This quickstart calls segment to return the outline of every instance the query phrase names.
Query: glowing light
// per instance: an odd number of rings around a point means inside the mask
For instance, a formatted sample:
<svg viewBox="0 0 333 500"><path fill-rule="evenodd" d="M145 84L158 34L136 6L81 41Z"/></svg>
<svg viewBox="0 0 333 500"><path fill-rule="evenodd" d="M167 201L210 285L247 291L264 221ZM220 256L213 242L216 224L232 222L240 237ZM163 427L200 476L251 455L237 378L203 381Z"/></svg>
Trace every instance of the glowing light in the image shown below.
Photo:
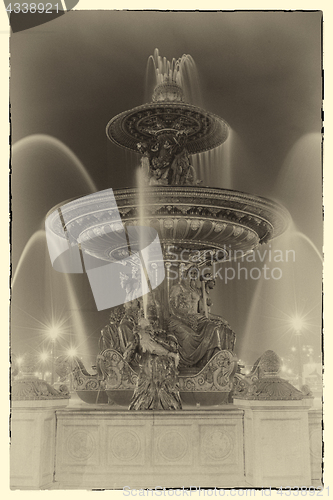
<svg viewBox="0 0 333 500"><path fill-rule="evenodd" d="M287 372L287 367L284 365L282 365L281 370L283 372Z"/></svg>
<svg viewBox="0 0 333 500"><path fill-rule="evenodd" d="M292 346L291 349L292 352L296 352L296 347Z"/></svg>
<svg viewBox="0 0 333 500"><path fill-rule="evenodd" d="M40 354L40 360L44 362L48 359L49 355L47 352L43 352L41 353Z"/></svg>
<svg viewBox="0 0 333 500"><path fill-rule="evenodd" d="M77 356L77 349L74 347L70 347L67 351L67 355L70 357L74 357Z"/></svg>
<svg viewBox="0 0 333 500"><path fill-rule="evenodd" d="M18 357L17 360L17 364L20 366L21 365L23 361L23 357Z"/></svg>
<svg viewBox="0 0 333 500"><path fill-rule="evenodd" d="M294 329L298 332L303 328L304 324L304 322L302 318L298 316L293 316L295 317L291 318L291 324Z"/></svg>
<svg viewBox="0 0 333 500"><path fill-rule="evenodd" d="M59 336L61 332L60 328L57 326L51 326L48 331L48 333L50 337L52 340L56 340Z"/></svg>

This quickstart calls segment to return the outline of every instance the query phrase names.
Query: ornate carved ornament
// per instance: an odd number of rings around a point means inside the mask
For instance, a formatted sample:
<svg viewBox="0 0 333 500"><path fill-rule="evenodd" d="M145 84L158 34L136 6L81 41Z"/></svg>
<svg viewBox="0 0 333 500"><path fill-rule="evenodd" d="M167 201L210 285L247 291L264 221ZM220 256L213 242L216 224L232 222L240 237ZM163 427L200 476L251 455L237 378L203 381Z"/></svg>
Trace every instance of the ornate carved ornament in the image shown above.
<svg viewBox="0 0 333 500"><path fill-rule="evenodd" d="M38 400L61 399L69 399L70 397L67 387L63 385L57 390L45 381L39 379L35 377L26 377L28 378L17 379L13 382L12 387L12 392L11 397L13 401L24 400Z"/></svg>
<svg viewBox="0 0 333 500"><path fill-rule="evenodd" d="M271 401L282 400L280 401L293 400L301 400L305 398L304 394L293 386L287 381L278 376L281 366L281 360L277 354L272 350L268 350L256 361L249 376L243 378L239 375L235 377L234 390L233 396L242 399Z"/></svg>
<svg viewBox="0 0 333 500"><path fill-rule="evenodd" d="M234 250L251 251L260 243L266 242L282 233L286 228L290 220L289 213L277 203L263 198L227 190L201 187L151 186L144 191L146 217L145 222L157 230L162 243L177 245L190 248L221 248L228 247ZM138 191L134 189L123 189L114 192L117 205L110 209L110 197L104 192L95 193L90 196L73 201L62 208L63 217L66 221L66 231L72 242L80 241L83 249L91 255L107 261L123 259L122 252L128 253L122 225L134 225L138 225ZM64 237L64 231L56 211L49 217L51 230L59 236ZM119 221L119 211L122 215L122 224Z"/></svg>
<svg viewBox="0 0 333 500"><path fill-rule="evenodd" d="M289 382L279 377L264 377L255 384L251 385L244 399L257 400L267 400L265 401L279 400L283 401L290 400L300 400L304 399L304 394L289 383Z"/></svg>
<svg viewBox="0 0 333 500"><path fill-rule="evenodd" d="M75 358L75 362L73 363L74 367L72 371L73 375L73 386L76 391L83 391L88 390L86 391L97 390L104 390L104 386L102 378L103 378L101 373L89 374L85 368L83 363L79 358Z"/></svg>
<svg viewBox="0 0 333 500"><path fill-rule="evenodd" d="M107 137L115 144L121 147L137 152L137 144L140 142L148 142L154 137L161 133L174 133L181 132L185 133L187 137L186 147L190 155L194 154L212 149L220 145L225 142L228 136L228 125L223 119L196 106L190 104L179 102L157 102L142 105L120 114L111 119L106 128Z"/></svg>
<svg viewBox="0 0 333 500"><path fill-rule="evenodd" d="M231 392L233 385L233 375L237 367L237 359L232 352L224 350L217 353L197 375L179 376L179 388L180 392Z"/></svg>
<svg viewBox="0 0 333 500"><path fill-rule="evenodd" d="M112 349L106 349L98 355L97 362L104 378L105 388L107 390L134 390L138 377L136 373L124 359L120 353Z"/></svg>
<svg viewBox="0 0 333 500"><path fill-rule="evenodd" d="M179 391L184 392L230 392L233 385L232 379L237 366L236 357L229 351L219 351L197 375L179 375ZM104 381L103 387L108 391L134 390L138 379L138 375L124 359L120 353L112 349L107 349L98 355L97 361L100 371L103 373Z"/></svg>

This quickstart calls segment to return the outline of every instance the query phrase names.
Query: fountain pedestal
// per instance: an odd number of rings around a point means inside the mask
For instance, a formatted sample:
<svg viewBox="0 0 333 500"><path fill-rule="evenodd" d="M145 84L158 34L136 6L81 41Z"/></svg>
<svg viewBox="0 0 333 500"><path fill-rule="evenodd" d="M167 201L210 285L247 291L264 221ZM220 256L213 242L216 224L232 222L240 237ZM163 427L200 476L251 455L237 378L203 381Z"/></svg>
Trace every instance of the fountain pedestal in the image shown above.
<svg viewBox="0 0 333 500"><path fill-rule="evenodd" d="M11 429L11 451L10 455L11 461L11 489L42 489L51 487L53 483L56 433L56 421L55 410L68 405L68 399L48 399L43 400L38 400L12 401Z"/></svg>
<svg viewBox="0 0 333 500"><path fill-rule="evenodd" d="M133 412L112 408L90 407L57 411L57 435L55 480L60 488L95 488L126 489L151 488L156 489L171 488L228 487L244 485L243 424L243 411L230 406L206 409L175 411L137 411Z"/></svg>
<svg viewBox="0 0 333 500"><path fill-rule="evenodd" d="M245 467L246 483L251 486L262 487L311 487L310 449L308 412L309 408L308 400L292 401L275 401L239 400L234 399L234 404L245 410L244 419L245 447Z"/></svg>
<svg viewBox="0 0 333 500"><path fill-rule="evenodd" d="M10 458L11 476L10 485L12 489L40 489L49 487L53 484L56 426L55 410L68 405L70 396L66 386L62 386L57 390L45 381L33 376L36 364L36 357L27 352L21 363L21 373L18 377L17 359L13 355L12 362L12 372L13 380L11 390L11 443Z"/></svg>

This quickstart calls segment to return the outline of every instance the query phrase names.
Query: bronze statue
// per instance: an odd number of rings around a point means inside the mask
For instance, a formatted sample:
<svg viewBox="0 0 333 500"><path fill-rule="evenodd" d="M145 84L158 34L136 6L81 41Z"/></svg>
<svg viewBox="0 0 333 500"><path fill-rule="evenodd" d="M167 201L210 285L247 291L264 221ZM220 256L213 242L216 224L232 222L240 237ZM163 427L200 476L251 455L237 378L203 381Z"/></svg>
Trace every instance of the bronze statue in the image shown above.
<svg viewBox="0 0 333 500"><path fill-rule="evenodd" d="M185 130L173 130L167 131L161 130L154 133L154 139L148 143L144 142L137 143L137 149L142 155L141 164L150 185L164 185L173 184L178 185L189 184L193 184L195 179L194 169L190 163L188 153L185 147L187 136Z"/></svg>
<svg viewBox="0 0 333 500"><path fill-rule="evenodd" d="M162 330L154 330L148 319L143 318L139 322L138 328L134 331L137 338L137 351L140 357L140 371L137 384L129 407L130 410L155 410L159 409L168 410L176 410L182 408L179 392L177 372L177 368L179 357L177 351L177 343L175 337Z"/></svg>
<svg viewBox="0 0 333 500"><path fill-rule="evenodd" d="M170 332L174 334L177 339L180 358L179 368L186 367L195 367L200 368L204 366L218 351L226 349L233 351L235 339L235 336L227 322L220 317L211 315L207 309L207 298L203 294L203 290L197 287L194 281L188 278L182 278L177 285L175 285L171 291L170 298L171 316L168 327ZM214 285L213 280L207 279L207 285L210 281L209 288Z"/></svg>

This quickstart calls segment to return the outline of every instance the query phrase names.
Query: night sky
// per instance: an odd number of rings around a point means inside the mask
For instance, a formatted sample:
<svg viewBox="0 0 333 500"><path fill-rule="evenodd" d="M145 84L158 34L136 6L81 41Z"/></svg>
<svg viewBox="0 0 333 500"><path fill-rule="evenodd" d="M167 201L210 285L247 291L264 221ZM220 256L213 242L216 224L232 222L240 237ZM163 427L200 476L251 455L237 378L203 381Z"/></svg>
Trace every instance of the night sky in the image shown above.
<svg viewBox="0 0 333 500"><path fill-rule="evenodd" d="M240 278L227 283L219 279L213 294L214 312L227 319L237 334L236 352L249 365L269 347L288 359L293 369L291 349L295 344L295 334L290 321L296 314L302 317L302 343L312 346L317 360L321 351L322 200L321 143L321 12L224 12L210 13L91 11L75 11L38 27L11 35L10 49L11 77L10 90L13 154L12 158L13 240L12 258L14 275L12 307L12 349L17 354L47 348L47 331L52 323L62 324L64 332L58 347L59 351L70 343L76 345L88 364L93 364L100 330L107 322L110 311L97 312L86 276L63 277L53 270L50 264L42 230L46 213L57 203L93 191L80 161L98 190L134 186L134 169L139 160L108 142L105 132L106 124L114 115L144 103L146 62L156 47L168 59L187 53L194 58L199 76L202 101L196 103L226 120L232 129L229 143L224 146L224 153L214 157L214 168L208 168L202 185L226 187L276 199L290 211L293 223L285 235L260 250L262 259L272 260L277 249L285 256L287 250L294 250L295 261L266 263L272 268L279 266L284 274L281 279L259 280ZM231 171L230 185L219 184L218 169ZM250 270L251 266L262 267L264 262L243 264ZM79 159L74 161L67 148Z"/></svg>

